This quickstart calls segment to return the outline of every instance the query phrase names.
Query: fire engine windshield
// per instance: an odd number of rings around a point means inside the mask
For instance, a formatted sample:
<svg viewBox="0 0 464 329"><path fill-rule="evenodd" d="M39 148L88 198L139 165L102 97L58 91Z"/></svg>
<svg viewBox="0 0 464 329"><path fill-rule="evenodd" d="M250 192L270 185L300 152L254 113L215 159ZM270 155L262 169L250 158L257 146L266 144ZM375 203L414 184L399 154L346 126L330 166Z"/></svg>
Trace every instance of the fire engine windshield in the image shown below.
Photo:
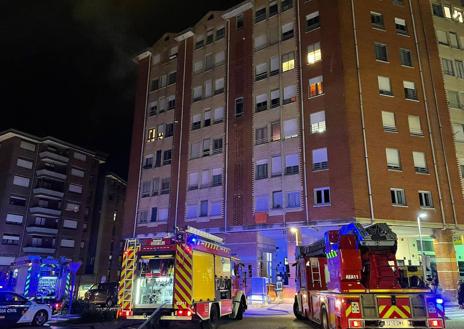
<svg viewBox="0 0 464 329"><path fill-rule="evenodd" d="M174 255L160 255L156 256L150 256L139 260L138 267L138 273L135 285L135 296L134 305L135 307L150 308L155 308L163 304L173 304L173 298L174 266Z"/></svg>

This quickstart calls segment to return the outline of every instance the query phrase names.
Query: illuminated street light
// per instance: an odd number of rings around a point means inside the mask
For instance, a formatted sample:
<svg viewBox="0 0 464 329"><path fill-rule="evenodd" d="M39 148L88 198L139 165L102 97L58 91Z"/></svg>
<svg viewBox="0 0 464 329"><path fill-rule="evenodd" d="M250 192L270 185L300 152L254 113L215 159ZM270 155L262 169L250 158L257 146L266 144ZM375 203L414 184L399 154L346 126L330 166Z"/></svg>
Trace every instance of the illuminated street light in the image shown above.
<svg viewBox="0 0 464 329"><path fill-rule="evenodd" d="M291 227L290 230L291 233L295 235L295 243L297 247L299 245L298 241L299 243L298 239L299 229L295 227Z"/></svg>

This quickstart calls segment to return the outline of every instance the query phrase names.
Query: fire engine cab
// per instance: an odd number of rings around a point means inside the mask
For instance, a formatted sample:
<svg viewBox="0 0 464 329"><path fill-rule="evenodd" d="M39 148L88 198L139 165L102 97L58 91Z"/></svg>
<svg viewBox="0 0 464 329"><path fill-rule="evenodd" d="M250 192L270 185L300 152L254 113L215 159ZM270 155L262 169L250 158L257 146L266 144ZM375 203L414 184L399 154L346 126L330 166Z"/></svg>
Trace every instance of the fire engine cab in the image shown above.
<svg viewBox="0 0 464 329"><path fill-rule="evenodd" d="M223 246L223 239L214 235L199 230L189 226L185 231L179 231L176 235L163 238L147 238L126 240L122 263L122 268L118 295L119 305L118 316L124 318L144 318L156 311L160 312L160 326L168 325L170 321L199 321L202 328L216 328L220 317L228 316L240 321L247 306L245 294L241 289L237 270L240 266L234 266L234 262L239 262L231 256L231 250Z"/></svg>
<svg viewBox="0 0 464 329"><path fill-rule="evenodd" d="M396 261L397 239L396 235L386 224L380 223L364 227L356 222L335 230L326 232L324 239L307 246L296 246L296 274L297 292L294 303L294 314L299 319L308 319L320 324L323 329L375 328L445 328L443 299L431 293L430 289L420 288L402 288L400 284L400 272Z"/></svg>

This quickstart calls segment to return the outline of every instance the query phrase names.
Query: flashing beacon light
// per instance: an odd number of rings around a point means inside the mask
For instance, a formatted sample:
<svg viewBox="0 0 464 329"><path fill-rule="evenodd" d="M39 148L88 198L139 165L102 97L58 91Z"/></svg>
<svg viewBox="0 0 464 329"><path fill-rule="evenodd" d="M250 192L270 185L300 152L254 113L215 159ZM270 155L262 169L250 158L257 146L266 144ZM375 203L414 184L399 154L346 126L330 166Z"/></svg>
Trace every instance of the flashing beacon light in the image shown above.
<svg viewBox="0 0 464 329"><path fill-rule="evenodd" d="M444 302L443 298L436 298L436 303L442 305L440 304L444 304Z"/></svg>

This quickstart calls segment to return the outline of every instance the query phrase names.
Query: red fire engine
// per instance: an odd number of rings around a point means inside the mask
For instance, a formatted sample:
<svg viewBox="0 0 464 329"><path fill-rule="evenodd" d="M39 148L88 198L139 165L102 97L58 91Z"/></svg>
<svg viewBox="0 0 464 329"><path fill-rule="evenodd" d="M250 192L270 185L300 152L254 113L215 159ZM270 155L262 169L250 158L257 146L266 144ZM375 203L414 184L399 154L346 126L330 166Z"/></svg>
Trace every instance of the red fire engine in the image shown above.
<svg viewBox="0 0 464 329"><path fill-rule="evenodd" d="M431 293L430 289L402 287L400 283L400 271L396 262L397 236L386 224L374 224L367 227L354 223L344 226L339 230L328 231L322 240L307 246L298 246L296 251L297 263L296 273L297 291L294 303L294 314L299 319L308 319L320 324L323 329L374 328L445 328L443 299Z"/></svg>

